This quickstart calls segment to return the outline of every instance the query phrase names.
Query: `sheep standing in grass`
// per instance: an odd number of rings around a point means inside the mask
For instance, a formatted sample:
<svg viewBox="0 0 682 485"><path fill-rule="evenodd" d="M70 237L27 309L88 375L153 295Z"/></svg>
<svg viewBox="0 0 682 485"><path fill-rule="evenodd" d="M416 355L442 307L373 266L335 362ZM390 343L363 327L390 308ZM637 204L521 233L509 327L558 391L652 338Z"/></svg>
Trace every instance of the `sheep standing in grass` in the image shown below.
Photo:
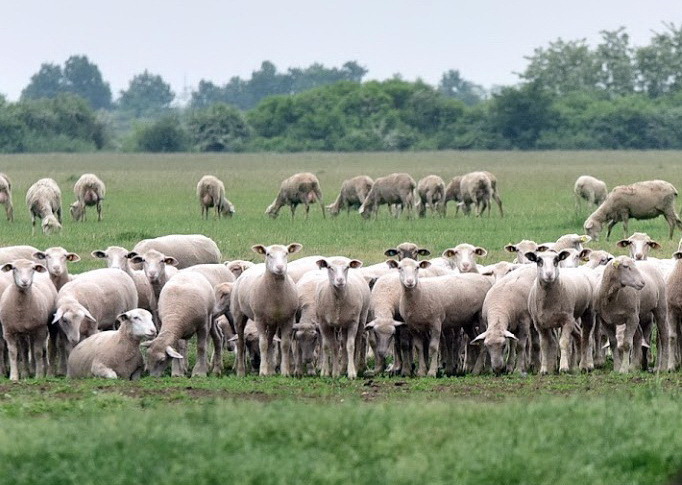
<svg viewBox="0 0 682 485"><path fill-rule="evenodd" d="M672 255L675 262L674 267L666 282L666 291L669 316L669 322L671 338L671 355L674 357L677 367L682 363L682 251L679 249Z"/></svg>
<svg viewBox="0 0 682 485"><path fill-rule="evenodd" d="M487 250L481 247L476 247L470 244L464 243L455 247L447 249L442 253L442 257L452 261L452 266L461 273L479 273L478 266L476 260L479 257L485 257L487 254Z"/></svg>
<svg viewBox="0 0 682 485"><path fill-rule="evenodd" d="M497 189L497 179L495 175L488 171L483 171L483 173L487 175L490 181L492 192L492 197L495 201L498 206L499 211L502 218L504 216L503 212L502 201L500 197L499 192Z"/></svg>
<svg viewBox="0 0 682 485"><path fill-rule="evenodd" d="M445 192L445 184L442 178L436 175L429 175L419 180L417 187L417 193L418 197L417 204L419 217L424 218L426 214L427 207L430 208L432 214L436 213L443 215Z"/></svg>
<svg viewBox="0 0 682 485"><path fill-rule="evenodd" d="M7 346L10 365L10 380L19 380L19 356L22 342L28 342L30 346L30 359L35 368L35 376L39 378L45 376L45 355L49 321L54 311L57 292L51 282L47 279L34 278L35 273L43 273L47 271L43 265L24 259L20 259L10 263L4 264L0 269L5 272L12 272L13 284L7 287L0 298L0 320L2 324L3 337Z"/></svg>
<svg viewBox="0 0 682 485"><path fill-rule="evenodd" d="M43 178L34 183L28 190L26 196L26 203L30 211L32 222L32 233L36 232L35 231L36 218L40 218L42 230L44 234L49 234L60 231L62 227L61 204L61 191L56 181L50 178Z"/></svg>
<svg viewBox="0 0 682 485"><path fill-rule="evenodd" d="M74 185L74 194L77 200L70 205L70 213L75 221L86 221L86 207L96 206L98 217L98 221L102 221L102 201L104 200L106 191L105 185L100 178L93 174L89 173L82 175Z"/></svg>
<svg viewBox="0 0 682 485"><path fill-rule="evenodd" d="M606 183L594 177L588 175L584 175L577 178L574 187L575 203L576 211L580 211L582 200L586 200L590 204L597 206L601 205L607 197L608 192Z"/></svg>
<svg viewBox="0 0 682 485"><path fill-rule="evenodd" d="M479 218L487 207L490 216L490 204L493 194L492 185L489 176L484 172L472 172L463 176L460 183L460 189L462 201L461 203L463 211L467 216L470 212L473 205L476 209L476 214Z"/></svg>
<svg viewBox="0 0 682 485"><path fill-rule="evenodd" d="M327 209L332 216L337 216L341 210L346 209L348 215L351 209L359 209L370 191L374 181L369 177L365 175L360 175L344 181L342 184L340 192L334 203L327 206Z"/></svg>
<svg viewBox="0 0 682 485"><path fill-rule="evenodd" d="M46 266L51 280L55 286L57 292L67 283L73 279L69 273L68 268L68 262L77 262L81 259L78 254L68 251L61 247L54 247L41 251L35 251L31 258L40 262Z"/></svg>
<svg viewBox="0 0 682 485"><path fill-rule="evenodd" d="M584 229L593 239L598 240L599 235L603 228L604 224L608 224L607 229L607 241L615 224L622 222L625 235L628 238L628 222L630 218L637 219L651 219L663 215L669 226L669 235L671 240L675 227L682 229L682 223L675 209L675 204L678 193L674 185L662 180L654 180L639 182L624 186L618 186L613 189L602 204L588 217L584 224Z"/></svg>
<svg viewBox="0 0 682 485"><path fill-rule="evenodd" d="M448 201L455 201L456 205L456 214L458 213L460 207L459 203L462 202L461 181L463 176L459 175L452 178L446 187L444 197L443 204L443 214L446 215L447 205Z"/></svg>
<svg viewBox="0 0 682 485"><path fill-rule="evenodd" d="M323 201L319 180L313 173L305 173L297 173L286 179L281 183L279 193L271 205L266 209L265 213L272 218L276 218L280 210L283 206L289 206L291 210L292 221L294 217L296 208L299 204L305 205L306 219L308 218L311 203L319 202L323 217L325 217L325 207Z"/></svg>
<svg viewBox="0 0 682 485"><path fill-rule="evenodd" d="M13 214L12 191L12 186L11 181L7 175L3 173L0 173L0 204L4 205L6 213L7 221L13 221Z"/></svg>
<svg viewBox="0 0 682 485"><path fill-rule="evenodd" d="M414 192L416 188L416 183L412 177L406 173L394 173L384 177L377 178L365 200L359 209L359 213L366 219L375 214L375 220L378 216L379 205L386 204L390 205L395 204L399 205L402 209L406 209L409 217L411 217L414 204ZM396 218L400 215L400 211L395 211Z"/></svg>
<svg viewBox="0 0 682 485"><path fill-rule="evenodd" d="M301 250L302 246L296 242L287 246L277 245L266 246L256 245L251 248L254 252L264 255L266 260L264 266L256 266L244 272L235 282L232 290L230 308L234 319L238 337L237 346L237 376L245 376L245 368L244 329L248 319L252 319L258 328L259 336L259 345L261 352L260 375L270 375L274 370L271 366L271 353L274 349L272 341L279 330L281 341L281 374L287 376L291 373L289 358L291 334L298 307L298 296L294 282L287 274L287 257Z"/></svg>
<svg viewBox="0 0 682 485"><path fill-rule="evenodd" d="M192 234L188 235L180 234L173 234L150 239L145 239L137 243L133 248L131 252L144 256L146 252L153 249L169 257L173 257L177 263L177 269L182 269L192 265L217 263L221 263L221 254L217 245L212 239L200 234ZM133 265L133 269L141 269L141 264Z"/></svg>
<svg viewBox="0 0 682 485"><path fill-rule="evenodd" d="M67 376L71 378L97 377L108 378L122 378L131 380L138 379L141 375L144 368L143 356L140 350L140 342L146 339L154 338L157 332L152 319L151 313L143 309L134 309L117 316L118 330L106 331L95 334L80 342L73 350L69 356L67 370Z"/></svg>
<svg viewBox="0 0 682 485"><path fill-rule="evenodd" d="M231 218L235 211L234 206L225 196L225 190L224 183L219 179L212 175L204 175L197 184L197 195L201 206L202 214L202 218L208 219L210 207L215 207L215 215L219 220L223 214Z"/></svg>

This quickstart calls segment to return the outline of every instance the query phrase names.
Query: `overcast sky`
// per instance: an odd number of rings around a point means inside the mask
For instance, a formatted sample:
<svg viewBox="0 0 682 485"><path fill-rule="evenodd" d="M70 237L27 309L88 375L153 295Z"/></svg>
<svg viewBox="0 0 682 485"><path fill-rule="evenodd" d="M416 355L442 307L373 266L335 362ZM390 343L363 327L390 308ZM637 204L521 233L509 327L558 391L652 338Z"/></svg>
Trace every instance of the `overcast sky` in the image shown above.
<svg viewBox="0 0 682 485"><path fill-rule="evenodd" d="M133 77L146 69L170 83L176 94L195 87L202 78L223 85L233 76L248 78L264 59L272 61L281 72L290 67L305 67L316 61L332 68L352 59L369 69L368 79L385 79L399 72L407 80L419 78L436 85L444 71L457 68L464 78L485 86L515 84L526 63L524 56L560 37L567 41L585 38L593 44L599 41L599 32L625 26L635 46L648 44L652 31L664 32L663 22L682 23L682 3L678 0L421 0L339 0L244 0L127 0L105 1L81 0L25 0L2 2L0 36L0 92L14 102L43 62L61 64L72 55L85 55L98 66L116 98Z"/></svg>

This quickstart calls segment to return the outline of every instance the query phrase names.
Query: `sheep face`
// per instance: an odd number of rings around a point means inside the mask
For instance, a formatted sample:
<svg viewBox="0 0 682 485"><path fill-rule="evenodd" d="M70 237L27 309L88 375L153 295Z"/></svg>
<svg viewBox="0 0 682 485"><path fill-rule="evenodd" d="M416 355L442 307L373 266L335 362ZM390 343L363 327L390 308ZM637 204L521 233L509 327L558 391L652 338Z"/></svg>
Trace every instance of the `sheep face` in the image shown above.
<svg viewBox="0 0 682 485"><path fill-rule="evenodd" d="M645 283L642 275L632 259L625 256L620 256L609 263L607 266L611 271L615 271L617 280L623 286L627 286L639 290L644 289Z"/></svg>
<svg viewBox="0 0 682 485"><path fill-rule="evenodd" d="M67 262L75 262L80 261L80 257L75 253L67 252L64 248L58 247L52 247L54 248L49 248L44 251L39 251L33 254L34 258L43 262L44 262L50 275L57 277L62 276L67 270Z"/></svg>
<svg viewBox="0 0 682 485"><path fill-rule="evenodd" d="M657 242L653 240L645 233L635 233L628 238L617 242L617 246L623 248L629 248L630 257L636 260L646 260L650 249L660 249L661 245Z"/></svg>
<svg viewBox="0 0 682 485"><path fill-rule="evenodd" d="M306 368L308 375L315 375L315 364L319 339L319 328L313 324L300 323L293 326L293 338L297 343L297 347L299 354L301 365Z"/></svg>
<svg viewBox="0 0 682 485"><path fill-rule="evenodd" d="M146 310L138 308L118 315L117 320L120 324L127 323L131 326L131 336L137 340L146 340L154 338L157 334L156 328L153 321L151 313Z"/></svg>
<svg viewBox="0 0 682 485"><path fill-rule="evenodd" d="M538 244L533 241L529 240L523 240L516 244L510 244L506 245L504 249L511 253L515 253L517 256L518 263L522 264L526 264L532 262L526 258L525 254L529 252L536 252L538 249Z"/></svg>
<svg viewBox="0 0 682 485"><path fill-rule="evenodd" d="M429 250L424 248L419 248L416 244L405 242L399 245L395 248L387 249L383 254L388 257L393 257L397 256L399 261L408 258L415 260L418 260L419 256L423 256L425 257L431 254Z"/></svg>
<svg viewBox="0 0 682 485"><path fill-rule="evenodd" d="M96 258L105 259L108 268L113 268L120 269L127 272L129 268L128 257L129 251L121 247L112 246L104 250L98 250L92 251L91 255Z"/></svg>
<svg viewBox="0 0 682 485"><path fill-rule="evenodd" d="M76 302L75 304L66 304L59 307L56 312L52 324L58 324L66 336L69 343L72 345L78 344L83 334L89 334L96 333L97 329L97 321L86 308Z"/></svg>
<svg viewBox="0 0 682 485"><path fill-rule="evenodd" d="M178 262L175 258L166 256L163 254L155 250L150 250L145 253L144 257L132 252L127 255L131 262L137 264L142 263L145 274L151 283L160 283L166 276L166 265L177 266Z"/></svg>
<svg viewBox="0 0 682 485"><path fill-rule="evenodd" d="M381 369L385 368L385 362L396 332L396 327L404 325L404 322L400 322L390 319L378 318L366 324L365 329L367 330L369 340L375 352L375 358L381 365Z"/></svg>
<svg viewBox="0 0 682 485"><path fill-rule="evenodd" d="M492 370L497 376L505 373L507 369L505 360L509 339L517 341L517 337L512 333L507 330L502 331L489 329L475 338L471 344L478 344L482 340L490 357ZM491 321L488 326L492 326Z"/></svg>
<svg viewBox="0 0 682 485"><path fill-rule="evenodd" d="M604 266L610 261L614 259L614 256L606 251L600 250L594 250L590 252L586 262L588 266L594 268L601 265Z"/></svg>
<svg viewBox="0 0 682 485"><path fill-rule="evenodd" d="M432 264L428 261L424 261L418 262L411 259L405 259L398 263L393 260L388 260L387 263L389 267L398 269L401 283L405 289L413 289L417 287L418 283L418 270L428 268Z"/></svg>
<svg viewBox="0 0 682 485"><path fill-rule="evenodd" d="M486 267L481 273L482 275L487 276L493 276L496 281L522 266L520 264L512 263L505 261L501 261L494 264Z"/></svg>
<svg viewBox="0 0 682 485"><path fill-rule="evenodd" d="M265 212L266 215L273 219L277 218L279 214L279 210L274 202L267 207L267 208Z"/></svg>
<svg viewBox="0 0 682 485"><path fill-rule="evenodd" d="M559 276L559 269L561 261L567 259L570 255L570 251L564 250L557 254L553 251L548 251L540 253L530 252L526 253L525 257L529 260L536 263L537 267L538 280L543 283L553 283Z"/></svg>
<svg viewBox="0 0 682 485"><path fill-rule="evenodd" d="M63 228L55 216L50 214L43 219L41 225L43 234L47 235L59 232Z"/></svg>
<svg viewBox="0 0 682 485"><path fill-rule="evenodd" d="M4 272L12 271L14 283L21 292L25 291L32 287L35 272L42 273L46 271L45 266L25 259L14 260L12 263L7 263L0 268Z"/></svg>
<svg viewBox="0 0 682 485"><path fill-rule="evenodd" d="M161 377L165 371L171 359L183 359L183 356L179 353L170 345L166 345L157 338L156 339L143 343L142 346L150 348L147 354L147 369L151 377Z"/></svg>
<svg viewBox="0 0 682 485"><path fill-rule="evenodd" d="M442 254L443 258L452 259L460 273L468 273L477 272L477 266L476 257L483 257L487 255L487 251L481 247L475 247L469 244L461 244L453 248L446 249Z"/></svg>
<svg viewBox="0 0 682 485"><path fill-rule="evenodd" d="M240 260L230 261L224 263L229 270L233 273L236 279L245 271L251 267L253 267L254 263L247 261Z"/></svg>
<svg viewBox="0 0 682 485"><path fill-rule="evenodd" d="M85 211L85 205L77 201L70 205L69 209L72 217L74 221L78 222L83 218Z"/></svg>
<svg viewBox="0 0 682 485"><path fill-rule="evenodd" d="M327 269L330 285L335 288L341 290L345 288L347 284L348 272L349 268L357 269L362 266L362 262L356 260L352 260L348 262L337 260L332 260L321 259L316 262L320 269Z"/></svg>
<svg viewBox="0 0 682 485"><path fill-rule="evenodd" d="M257 253L265 256L266 271L278 277L283 277L286 275L288 255L296 253L302 249L302 245L297 243L292 243L287 246L279 245L273 245L269 246L257 245L252 246L252 250Z"/></svg>
<svg viewBox="0 0 682 485"><path fill-rule="evenodd" d="M584 229L588 236L590 236L593 240L598 241L599 239L599 234L602 230L602 224L593 218L588 218L584 224Z"/></svg>
<svg viewBox="0 0 682 485"><path fill-rule="evenodd" d="M225 282L219 284L215 286L214 291L215 303L213 311L214 315L220 315L224 314L229 311L230 305L230 300L234 282Z"/></svg>

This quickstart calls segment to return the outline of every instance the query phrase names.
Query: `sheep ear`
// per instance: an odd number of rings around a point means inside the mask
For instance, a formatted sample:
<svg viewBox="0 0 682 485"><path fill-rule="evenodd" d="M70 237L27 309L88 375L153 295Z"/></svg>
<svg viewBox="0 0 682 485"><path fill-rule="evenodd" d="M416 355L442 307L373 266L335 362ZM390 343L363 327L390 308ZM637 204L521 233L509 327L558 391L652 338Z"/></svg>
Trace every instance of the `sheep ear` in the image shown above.
<svg viewBox="0 0 682 485"><path fill-rule="evenodd" d="M95 250L91 252L91 256L92 256L95 258L103 259L106 258L106 254L104 251L100 250ZM127 257L131 253L127 253L129 254L125 256Z"/></svg>
<svg viewBox="0 0 682 485"><path fill-rule="evenodd" d="M233 342L238 340L238 335L235 335L226 341L230 342Z"/></svg>
<svg viewBox="0 0 682 485"><path fill-rule="evenodd" d="M67 253L66 258L68 261L73 262L77 262L81 260L80 256L78 254L74 253Z"/></svg>
<svg viewBox="0 0 682 485"><path fill-rule="evenodd" d="M625 239L624 239L617 242L616 245L621 248L624 248L630 245L631 243L629 240Z"/></svg>
<svg viewBox="0 0 682 485"><path fill-rule="evenodd" d="M395 269L399 267L399 263L397 261L390 259L386 261L386 263L389 267L390 268Z"/></svg>
<svg viewBox="0 0 682 485"><path fill-rule="evenodd" d="M364 328L367 330L373 329L376 325L375 321L374 320L372 321L367 323Z"/></svg>
<svg viewBox="0 0 682 485"><path fill-rule="evenodd" d="M474 253L478 255L478 256L485 257L487 254L487 250L481 247L476 247L474 251Z"/></svg>
<svg viewBox="0 0 682 485"><path fill-rule="evenodd" d="M97 322L97 321L91 314L87 309L83 308L84 314L84 316L94 324L98 323Z"/></svg>
<svg viewBox="0 0 682 485"><path fill-rule="evenodd" d="M130 251L124 256L128 259L132 259L137 256L139 256L137 252L133 251ZM105 256L102 257L106 257L106 254ZM103 254L105 253L103 252L102 252Z"/></svg>
<svg viewBox="0 0 682 485"><path fill-rule="evenodd" d="M46 258L47 257L45 252L41 251L35 251L32 256L34 259L41 260L45 260Z"/></svg>
<svg viewBox="0 0 682 485"><path fill-rule="evenodd" d="M671 256L675 259L682 259L682 251L677 251Z"/></svg>
<svg viewBox="0 0 682 485"><path fill-rule="evenodd" d="M275 342L280 343L281 341L281 339L279 337L275 336L273 338L274 343Z"/></svg>
<svg viewBox="0 0 682 485"><path fill-rule="evenodd" d="M183 359L183 356L175 350L172 346L168 345L165 350L166 354L172 358L179 359Z"/></svg>
<svg viewBox="0 0 682 485"><path fill-rule="evenodd" d="M562 250L556 257L555 259L558 261L563 261L569 257L570 255L570 251L566 250Z"/></svg>
<svg viewBox="0 0 682 485"><path fill-rule="evenodd" d="M43 273L47 271L47 269L41 264L34 264L33 268L35 269L33 270L39 273Z"/></svg>
<svg viewBox="0 0 682 485"><path fill-rule="evenodd" d="M427 249L423 248L421 248L417 250L417 253L422 256L428 256L432 253Z"/></svg>
<svg viewBox="0 0 682 485"><path fill-rule="evenodd" d="M511 332L507 330L504 331L504 336L507 338L514 339L512 340L518 341L518 338Z"/></svg>
<svg viewBox="0 0 682 485"><path fill-rule="evenodd" d="M524 253L524 257L530 261L536 263L538 260L537 254L535 252L531 251Z"/></svg>
<svg viewBox="0 0 682 485"><path fill-rule="evenodd" d="M317 266L321 269L328 268L329 266L329 264L326 259L320 259L316 261Z"/></svg>
<svg viewBox="0 0 682 485"><path fill-rule="evenodd" d="M297 331L301 329L301 324L299 323L295 324L293 324L292 329L295 331Z"/></svg>
<svg viewBox="0 0 682 485"><path fill-rule="evenodd" d="M589 261L589 257L593 250L586 248L579 253L579 257L582 261L586 262Z"/></svg>
<svg viewBox="0 0 682 485"><path fill-rule="evenodd" d="M512 244L507 244L509 245L505 245L504 248L505 250L511 253L513 253L517 252L517 250L516 246Z"/></svg>
<svg viewBox="0 0 682 485"><path fill-rule="evenodd" d="M166 257L163 261L166 265L177 266L178 266L179 263L176 258L172 257Z"/></svg>
<svg viewBox="0 0 682 485"><path fill-rule="evenodd" d="M648 344L644 341L642 341L642 344L641 344L643 348L650 349L650 345Z"/></svg>
<svg viewBox="0 0 682 485"><path fill-rule="evenodd" d="M661 248L661 246L658 242L654 241L650 241L646 244L648 244L650 248L655 249L657 250Z"/></svg>
<svg viewBox="0 0 682 485"><path fill-rule="evenodd" d="M538 245L537 250L539 252L545 252L551 249L550 248L548 245L544 245Z"/></svg>
<svg viewBox="0 0 682 485"><path fill-rule="evenodd" d="M387 249L384 253L385 256L389 257L393 257L398 255L399 254L397 249L393 248L391 249Z"/></svg>
<svg viewBox="0 0 682 485"><path fill-rule="evenodd" d="M287 246L287 250L289 254L293 254L298 252L302 249L302 245L299 243L292 243Z"/></svg>
<svg viewBox="0 0 682 485"><path fill-rule="evenodd" d="M602 346L602 349L608 349L610 347L610 343L607 342L607 343Z"/></svg>
<svg viewBox="0 0 682 485"><path fill-rule="evenodd" d="M57 323L62 317L63 315L63 311L60 307L55 313L54 317L51 323L53 324Z"/></svg>
<svg viewBox="0 0 682 485"><path fill-rule="evenodd" d="M14 267L13 266L11 263L6 263L0 268L3 272L7 272L12 271Z"/></svg>
<svg viewBox="0 0 682 485"><path fill-rule="evenodd" d="M421 269L425 269L431 266L432 263L428 261L421 261L420 263L419 261L418 267Z"/></svg>
<svg viewBox="0 0 682 485"><path fill-rule="evenodd" d="M484 332L480 334L471 341L470 344L472 345L476 344L477 346L480 342L481 341L485 339L487 335L487 331Z"/></svg>
<svg viewBox="0 0 682 485"><path fill-rule="evenodd" d="M251 247L251 250L256 253L264 255L266 254L266 250L265 246L258 244L260 245L255 245Z"/></svg>
<svg viewBox="0 0 682 485"><path fill-rule="evenodd" d="M393 326L395 327L399 327L405 325L405 322L399 321L394 320L393 322Z"/></svg>
<svg viewBox="0 0 682 485"><path fill-rule="evenodd" d="M129 317L127 313L121 313L116 317L116 321L120 323L122 323L129 320Z"/></svg>
<svg viewBox="0 0 682 485"><path fill-rule="evenodd" d="M138 255L135 252L135 255L131 257L130 256L130 255L127 256L133 264L141 264L145 261L143 257Z"/></svg>
<svg viewBox="0 0 682 485"><path fill-rule="evenodd" d="M450 258L454 257L457 253L457 251L451 248L450 248L443 251L442 256L446 258Z"/></svg>

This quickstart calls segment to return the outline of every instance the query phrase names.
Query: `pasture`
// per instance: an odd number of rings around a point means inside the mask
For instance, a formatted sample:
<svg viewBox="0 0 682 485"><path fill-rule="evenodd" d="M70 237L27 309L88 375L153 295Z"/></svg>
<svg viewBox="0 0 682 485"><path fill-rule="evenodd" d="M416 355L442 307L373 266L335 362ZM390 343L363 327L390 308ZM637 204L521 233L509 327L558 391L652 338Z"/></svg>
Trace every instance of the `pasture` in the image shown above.
<svg viewBox="0 0 682 485"><path fill-rule="evenodd" d="M667 483L682 467L681 374L660 375L640 373L622 376L598 370L593 375L474 377L431 379L374 378L358 379L228 377L196 379L144 378L138 382L112 382L96 379L73 382L57 378L10 383L0 379L0 478L8 483L133 483L143 481L174 483L415 483ZM544 243L566 233L582 233L582 223L592 209L574 210L573 183L580 174L591 174L612 186L659 177L682 189L681 152L417 152L413 153L350 154L126 155L117 154L0 156L0 169L13 180L15 222L0 221L1 245L62 246L81 255L82 261L69 266L73 273L104 266L89 253L114 244L130 248L140 239L174 233L203 233L216 241L225 259L260 259L249 249L252 244L303 243L301 255L347 255L369 264L384 261L383 250L409 240L437 254L464 241L487 248L488 254L481 264L512 258L502 246L528 238ZM378 221L362 219L356 212L324 220L316 204L305 222L301 206L293 223L286 208L272 221L263 212L275 197L281 180L298 171L313 171L320 180L326 203L331 203L344 179L364 173L374 178L403 170L417 179L434 172L447 182L452 176L481 168L495 173L506 214L502 219L494 206L491 218L455 217L452 202L446 218L394 219L382 208ZM30 219L23 200L28 186L40 177L53 177L63 192L64 230L56 236L31 235ZM89 207L87 223L73 223L68 213L74 183L83 172L97 173L108 186L101 224L96 222L96 212ZM227 196L237 208L235 218L202 220L194 188L203 174L213 174L225 181ZM631 231L647 232L664 246L655 256L670 257L681 236L667 240L667 224L661 219L630 222ZM619 224L608 241L591 242L588 246L624 255L614 244L623 234Z"/></svg>

